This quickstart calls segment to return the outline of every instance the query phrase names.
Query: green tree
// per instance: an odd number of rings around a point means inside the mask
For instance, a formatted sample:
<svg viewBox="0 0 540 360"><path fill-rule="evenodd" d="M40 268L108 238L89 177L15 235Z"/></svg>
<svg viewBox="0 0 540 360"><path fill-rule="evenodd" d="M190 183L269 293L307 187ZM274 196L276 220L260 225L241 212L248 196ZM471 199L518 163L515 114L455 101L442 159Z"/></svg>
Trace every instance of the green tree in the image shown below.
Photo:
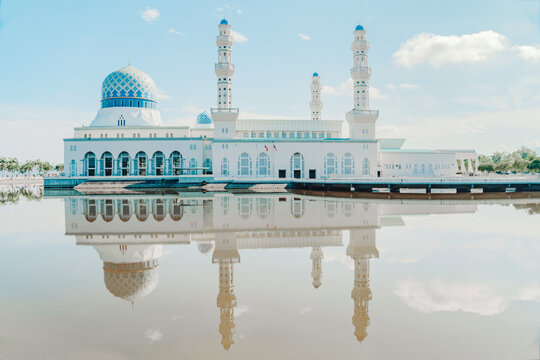
<svg viewBox="0 0 540 360"><path fill-rule="evenodd" d="M530 170L535 172L539 172L540 170L540 157L537 157L529 163L528 168Z"/></svg>

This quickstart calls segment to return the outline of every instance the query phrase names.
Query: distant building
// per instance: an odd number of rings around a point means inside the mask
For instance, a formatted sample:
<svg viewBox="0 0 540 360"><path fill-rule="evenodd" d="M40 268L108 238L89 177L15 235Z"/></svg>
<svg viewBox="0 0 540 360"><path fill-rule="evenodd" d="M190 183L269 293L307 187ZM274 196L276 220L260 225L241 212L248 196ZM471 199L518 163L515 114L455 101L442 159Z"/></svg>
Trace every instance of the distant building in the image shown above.
<svg viewBox="0 0 540 360"><path fill-rule="evenodd" d="M198 175L211 175L215 180L254 179L261 181L275 179L355 179L381 177L454 177L458 172L475 173L479 167L475 150L418 150L402 149L403 139L377 139L375 125L379 115L378 110L371 110L369 104L369 83L372 69L368 66L369 43L366 38L366 30L359 24L353 32L352 53L353 107L345 116L345 123L341 120L324 120L322 112L321 79L318 73L313 73L311 86L310 119L300 120L271 120L239 119L239 109L233 107L232 84L235 68L232 59L233 38L230 25L224 18L218 26L217 46L218 60L215 66L217 81L217 95L216 106L198 116L194 126L164 126L157 105L157 93L156 86L150 76L130 64L108 75L102 83L101 107L91 125L75 128L73 138L64 139L65 176L69 178L83 178L104 177L110 180L121 180L127 177L155 177L159 178ZM349 133L344 132L345 124Z"/></svg>

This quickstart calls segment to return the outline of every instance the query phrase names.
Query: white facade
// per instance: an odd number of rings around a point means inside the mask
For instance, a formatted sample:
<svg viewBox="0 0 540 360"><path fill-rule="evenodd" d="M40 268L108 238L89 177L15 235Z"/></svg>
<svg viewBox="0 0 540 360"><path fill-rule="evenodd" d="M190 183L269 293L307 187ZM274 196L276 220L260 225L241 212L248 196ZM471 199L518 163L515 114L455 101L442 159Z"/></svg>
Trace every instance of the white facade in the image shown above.
<svg viewBox="0 0 540 360"><path fill-rule="evenodd" d="M130 64L108 75L102 85L101 109L89 126L75 128L73 139L65 139L65 177L103 177L212 175L221 181L245 180L322 179L364 179L376 177L440 177L455 176L457 172L476 172L478 164L476 152L468 150L402 150L403 141L394 139L386 140L376 138L376 123L379 112L369 108L369 85L371 70L368 65L369 44L365 29L360 25L355 28L352 45L353 63L351 74L353 81L353 109L345 114L350 133L345 133L343 120L322 120L321 80L318 73L313 73L311 86L310 119L300 120L273 120L239 119L240 110L232 105L232 80L235 70L232 60L233 39L230 25L225 19L220 22L216 39L218 58L215 68L217 87L216 107L198 117L195 126L163 126L156 101L157 89L151 77Z"/></svg>

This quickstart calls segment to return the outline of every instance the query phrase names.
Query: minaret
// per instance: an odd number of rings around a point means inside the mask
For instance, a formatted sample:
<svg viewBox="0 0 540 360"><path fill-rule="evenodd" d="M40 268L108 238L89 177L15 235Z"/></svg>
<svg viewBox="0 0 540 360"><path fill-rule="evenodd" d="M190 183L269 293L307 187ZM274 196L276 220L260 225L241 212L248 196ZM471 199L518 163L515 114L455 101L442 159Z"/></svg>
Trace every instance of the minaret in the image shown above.
<svg viewBox="0 0 540 360"><path fill-rule="evenodd" d="M349 124L350 134L350 139L375 140L375 123L378 117L378 111L369 110L369 82L371 74L371 70L368 66L368 57L369 43L366 39L366 32L363 26L359 25L355 28L354 35L354 39L351 46L353 54L353 67L351 70L351 75L353 82L354 99L353 110L346 114L346 119Z"/></svg>
<svg viewBox="0 0 540 360"><path fill-rule="evenodd" d="M311 100L310 104L311 114L312 120L321 120L321 112L323 105L321 101L321 87L319 74L315 72L312 77L311 92Z"/></svg>
<svg viewBox="0 0 540 360"><path fill-rule="evenodd" d="M215 65L215 71L217 78L217 108L211 108L212 118L214 125L214 138L234 138L236 135L236 121L238 117L238 108L232 108L232 79L235 69L234 64L232 64L232 47L234 42L231 33L231 27L226 19L222 19L218 26L219 32L216 38L216 42L218 53L218 61Z"/></svg>
<svg viewBox="0 0 540 360"><path fill-rule="evenodd" d="M370 229L366 230L351 230L350 237L350 241L346 251L347 255L351 257L354 261L354 286L351 292L351 296L354 302L354 314L352 318L352 322L355 329L354 334L359 342L363 341L367 335L367 328L370 322L368 311L369 302L372 298L369 282L369 263L371 258L378 258L379 254L375 244L375 230Z"/></svg>
<svg viewBox="0 0 540 360"><path fill-rule="evenodd" d="M310 257L312 261L312 271L311 275L313 279L312 284L316 290L318 288L321 286L322 270L322 265L323 253L320 247L313 247Z"/></svg>
<svg viewBox="0 0 540 360"><path fill-rule="evenodd" d="M234 318L234 309L238 303L234 292L233 269L233 263L239 263L240 259L236 244L236 233L231 234L220 234L216 239L216 243L211 262L219 264L219 293L217 297L217 305L220 312L220 317L219 332L221 336L221 343L224 349L228 350L234 342L235 323Z"/></svg>

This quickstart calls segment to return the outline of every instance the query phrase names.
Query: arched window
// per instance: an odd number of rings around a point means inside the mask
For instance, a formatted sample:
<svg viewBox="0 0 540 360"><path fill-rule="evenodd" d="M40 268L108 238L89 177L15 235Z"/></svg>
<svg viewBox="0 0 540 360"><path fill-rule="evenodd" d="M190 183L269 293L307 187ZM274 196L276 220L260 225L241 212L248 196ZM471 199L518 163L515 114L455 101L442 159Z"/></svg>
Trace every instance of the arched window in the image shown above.
<svg viewBox="0 0 540 360"><path fill-rule="evenodd" d="M113 220L114 215L114 211L113 200L111 199L106 199L102 205L102 217L105 222L109 222Z"/></svg>
<svg viewBox="0 0 540 360"><path fill-rule="evenodd" d="M246 219L250 217L252 212L252 199L243 197L238 200L238 211L240 216L244 219Z"/></svg>
<svg viewBox="0 0 540 360"><path fill-rule="evenodd" d="M303 155L297 152L292 155L290 159L290 169L291 173L294 178L303 178L304 176L304 160Z"/></svg>
<svg viewBox="0 0 540 360"><path fill-rule="evenodd" d="M120 168L121 176L128 176L130 172L130 157L128 153L126 152L122 152L119 156L119 166Z"/></svg>
<svg viewBox="0 0 540 360"><path fill-rule="evenodd" d="M257 198L256 203L256 207L257 213L261 219L266 219L270 213L271 209L271 203L270 199L266 198Z"/></svg>
<svg viewBox="0 0 540 360"><path fill-rule="evenodd" d="M139 221L144 221L147 219L148 215L148 208L147 201L142 199L140 200L135 200L135 210L136 216Z"/></svg>
<svg viewBox="0 0 540 360"><path fill-rule="evenodd" d="M424 175L425 173L425 164L422 164L421 167L421 174Z"/></svg>
<svg viewBox="0 0 540 360"><path fill-rule="evenodd" d="M189 162L190 174L192 175L196 175L197 173L197 160L195 158L191 158Z"/></svg>
<svg viewBox="0 0 540 360"><path fill-rule="evenodd" d="M135 162L135 170L136 174L141 176L145 176L147 172L147 157L146 153L142 152L140 152L136 155Z"/></svg>
<svg viewBox="0 0 540 360"><path fill-rule="evenodd" d="M304 200L299 198L294 198L291 202L290 207L291 213L295 218L299 218L303 216L305 208Z"/></svg>
<svg viewBox="0 0 540 360"><path fill-rule="evenodd" d="M223 158L221 164L221 176L229 176L229 163L228 158Z"/></svg>
<svg viewBox="0 0 540 360"><path fill-rule="evenodd" d="M155 170L155 175L160 176L164 175L164 165L165 159L164 154L160 151L158 151L154 153L153 158L153 162Z"/></svg>
<svg viewBox="0 0 540 360"><path fill-rule="evenodd" d="M263 152L262 152L258 155L256 165L257 176L266 177L266 176L270 176L270 159L267 153Z"/></svg>
<svg viewBox="0 0 540 360"><path fill-rule="evenodd" d="M207 168L204 170L205 174L212 174L212 162L210 158L206 158L204 161L204 163L203 167Z"/></svg>
<svg viewBox="0 0 540 360"><path fill-rule="evenodd" d="M252 174L252 162L250 157L247 153L243 153L239 156L238 161L238 175L241 176L251 176Z"/></svg>
<svg viewBox="0 0 540 360"><path fill-rule="evenodd" d="M370 162L368 158L364 158L362 164L362 175L370 175Z"/></svg>
<svg viewBox="0 0 540 360"><path fill-rule="evenodd" d="M152 211L154 219L157 221L162 221L166 216L164 201L162 198L157 198L159 199L155 199L153 206L153 211Z"/></svg>
<svg viewBox="0 0 540 360"><path fill-rule="evenodd" d="M337 174L337 161L336 156L332 153L328 153L325 158L324 163L324 174L327 176L335 174Z"/></svg>
<svg viewBox="0 0 540 360"><path fill-rule="evenodd" d="M355 172L354 163L354 159L352 155L353 154L347 153L343 155L342 160L342 174L347 175L353 175Z"/></svg>
<svg viewBox="0 0 540 360"><path fill-rule="evenodd" d="M85 154L84 161L85 175L88 176L95 176L96 174L96 158L94 153L93 152L89 152Z"/></svg>
<svg viewBox="0 0 540 360"><path fill-rule="evenodd" d="M414 167L413 174L416 175L418 174L418 164L414 164Z"/></svg>
<svg viewBox="0 0 540 360"><path fill-rule="evenodd" d="M183 174L181 169L183 165L183 160L182 156L179 151L175 151L171 153L170 159L172 170L172 174L175 175L179 175Z"/></svg>
<svg viewBox="0 0 540 360"><path fill-rule="evenodd" d="M127 222L130 219L131 215L131 208L129 200L125 199L121 201L119 212L119 216L120 218L123 222Z"/></svg>
<svg viewBox="0 0 540 360"><path fill-rule="evenodd" d="M88 199L85 204L84 211L85 217L88 222L92 222L96 220L97 216L97 209L96 200L94 199Z"/></svg>
<svg viewBox="0 0 540 360"><path fill-rule="evenodd" d="M111 153L110 152L106 152L102 155L101 160L103 168L102 173L105 176L112 176L113 172L113 158Z"/></svg>
<svg viewBox="0 0 540 360"><path fill-rule="evenodd" d="M170 206L170 210L169 210L171 218L175 221L179 221L183 216L184 212L183 206L184 206L183 202L180 200L175 198L171 200Z"/></svg>

